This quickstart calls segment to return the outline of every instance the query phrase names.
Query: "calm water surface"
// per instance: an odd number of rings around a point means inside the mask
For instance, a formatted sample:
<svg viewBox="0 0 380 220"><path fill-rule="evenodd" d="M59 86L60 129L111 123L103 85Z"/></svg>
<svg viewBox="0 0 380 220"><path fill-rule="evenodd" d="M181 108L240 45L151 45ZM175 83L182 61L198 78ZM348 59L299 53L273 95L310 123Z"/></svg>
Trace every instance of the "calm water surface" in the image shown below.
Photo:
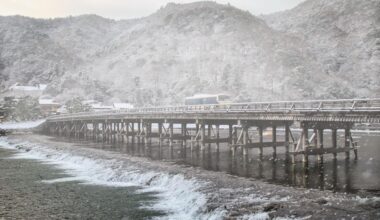
<svg viewBox="0 0 380 220"><path fill-rule="evenodd" d="M333 160L332 155L325 155L323 164L317 162L314 156L309 156L309 165L305 166L303 163L291 164L285 160L284 147L277 147L277 161L272 159L272 148L265 148L263 161L259 161L257 149L250 149L248 157L243 157L240 150L234 158L227 143L219 144L206 144L205 152L200 151L199 144L194 143L192 148L190 142L174 141L172 147L169 146L169 142L165 140L160 146L158 138L152 138L151 143L146 144L142 143L142 139L134 138L124 138L124 143L121 143L121 138L115 137L110 143L105 143L99 140L96 143L91 140L87 141L62 138L53 138L57 141L73 142L77 145L118 152L140 157L148 157L154 160L175 161L176 163L201 167L207 170L219 171L239 176L258 179L277 184L308 188L354 193L360 192L380 195L380 134L357 134L353 133L354 139L359 142L359 155L358 160L354 160L352 151L350 160L345 160L345 153L340 153L337 160ZM332 139L326 131L324 141L326 149ZM277 133L277 141L284 141L284 136L281 131ZM342 144L343 133L337 145ZM264 138L264 141L270 141L270 135ZM225 133L227 131L221 131L221 137ZM254 131L252 136L255 137Z"/></svg>

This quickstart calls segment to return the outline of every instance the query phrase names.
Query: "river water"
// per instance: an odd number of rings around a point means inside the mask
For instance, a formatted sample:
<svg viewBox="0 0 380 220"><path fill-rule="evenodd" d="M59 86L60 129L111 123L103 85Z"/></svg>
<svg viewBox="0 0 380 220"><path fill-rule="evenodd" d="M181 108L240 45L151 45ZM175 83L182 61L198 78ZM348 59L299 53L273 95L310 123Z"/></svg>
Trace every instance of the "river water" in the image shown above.
<svg viewBox="0 0 380 220"><path fill-rule="evenodd" d="M343 218L350 216L356 219L375 219L380 217L380 199L378 199L380 188L380 135L376 133L354 133L354 138L360 144L358 160L344 160L344 154L339 155L337 161L326 155L323 164L317 163L314 157L310 157L308 166L298 163L294 165L286 162L283 147L277 149L277 159L273 161L271 148L265 149L263 161L259 160L256 149L249 150L247 157L243 157L239 150L234 158L227 144L207 144L204 152L200 151L198 144L189 142L175 141L170 148L168 141L160 145L158 138L152 138L151 143L145 144L131 138L108 143L100 141L72 139L31 134L16 135L0 140L0 176L0 194L2 199L0 203L0 218L25 218L31 213L30 219L76 219L80 218L97 219L148 219L152 218L171 219L220 219L224 216L240 219L268 219L277 217L281 219L307 218L320 219ZM283 133L278 132L278 141L284 140ZM325 143L327 148L330 140L326 134ZM226 131L221 130L221 136L226 135ZM269 134L264 141L271 140Z"/></svg>
<svg viewBox="0 0 380 220"><path fill-rule="evenodd" d="M219 144L218 148L215 143L211 144L206 144L206 150L201 153L199 144L194 144L192 152L189 140L185 145L180 141L174 142L171 149L166 141L161 147L157 138L152 138L150 145L139 143L137 137L134 141L130 138L123 143L119 140L109 143L86 141L71 139L71 142L81 146L101 149L109 151L114 151L134 156L143 157L147 157L154 160L173 161L179 164L200 167L207 170L222 172L243 177L259 179L271 183L298 187L318 189L352 193L363 192L375 195L380 195L380 133L368 133L358 132L353 134L354 140L359 142L358 159L354 160L353 152L351 152L351 159L345 160L345 153L338 154L337 160L333 160L332 155L325 155L323 163L319 163L316 159L316 157L310 156L308 166L302 163L290 164L285 158L284 147L277 147L277 160L272 160L272 148L264 149L264 155L263 160L259 159L257 150L253 149L249 150L248 157L243 157L240 150L234 158L227 144ZM329 133L325 133L325 148L331 140ZM283 141L284 137L284 133L278 132L277 137L278 141ZM339 132L340 138L338 141L338 147L343 141L343 132ZM67 141L66 138L56 138L57 141ZM263 141L270 141L270 137L265 137Z"/></svg>

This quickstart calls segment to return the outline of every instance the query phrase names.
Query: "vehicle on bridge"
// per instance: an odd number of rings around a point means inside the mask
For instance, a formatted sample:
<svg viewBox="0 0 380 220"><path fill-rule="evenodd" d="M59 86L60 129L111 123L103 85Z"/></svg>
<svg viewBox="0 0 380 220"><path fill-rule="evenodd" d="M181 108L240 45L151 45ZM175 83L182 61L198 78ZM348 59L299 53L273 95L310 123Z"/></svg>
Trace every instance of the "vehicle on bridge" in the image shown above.
<svg viewBox="0 0 380 220"><path fill-rule="evenodd" d="M186 97L185 100L185 105L200 105L219 104L231 104L232 102L230 96L229 96L225 94L197 94L191 97Z"/></svg>

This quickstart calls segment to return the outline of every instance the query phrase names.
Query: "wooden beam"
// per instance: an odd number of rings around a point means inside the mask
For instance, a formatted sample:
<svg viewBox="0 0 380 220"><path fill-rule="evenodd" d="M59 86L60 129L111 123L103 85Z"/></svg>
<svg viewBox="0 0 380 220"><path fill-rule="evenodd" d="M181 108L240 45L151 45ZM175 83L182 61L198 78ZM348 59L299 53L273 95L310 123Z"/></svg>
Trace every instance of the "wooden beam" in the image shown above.
<svg viewBox="0 0 380 220"><path fill-rule="evenodd" d="M261 142L263 143L257 142L253 142L255 143L249 143L244 146L246 146L249 148L257 148L261 149L259 148L269 147L273 147L273 142ZM285 146L285 143L287 142L276 142L276 146ZM235 146L243 146L245 145L243 144L235 144Z"/></svg>
<svg viewBox="0 0 380 220"><path fill-rule="evenodd" d="M334 154L344 152L349 152L350 150L354 150L354 148L349 148L351 147L345 148L347 147L341 148L334 148L330 147L332 148L325 148L321 149L317 148L308 148L305 150L300 151L296 152L289 152L289 154L296 155L300 154L304 154L306 153L309 155L328 154Z"/></svg>

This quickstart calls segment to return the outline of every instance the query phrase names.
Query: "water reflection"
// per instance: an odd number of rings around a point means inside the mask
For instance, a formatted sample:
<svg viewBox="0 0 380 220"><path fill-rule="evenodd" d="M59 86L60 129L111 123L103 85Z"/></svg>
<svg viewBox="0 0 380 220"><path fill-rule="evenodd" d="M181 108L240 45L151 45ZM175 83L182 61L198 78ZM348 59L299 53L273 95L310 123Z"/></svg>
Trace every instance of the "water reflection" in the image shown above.
<svg viewBox="0 0 380 220"><path fill-rule="evenodd" d="M260 160L259 154L254 151L249 151L249 155L243 155L240 148L233 153L228 145L224 143L206 144L203 149L199 143L185 140L175 141L169 141L166 139L153 138L149 140L139 137L113 137L111 143L103 142L101 137L93 144L93 140L83 141L75 140L82 145L89 147L96 147L105 150L115 151L128 154L133 156L148 157L154 160L164 160L175 161L176 163L202 167L203 169L226 172L230 174L250 178L262 179L267 182L299 187L348 192L367 191L374 193L378 193L380 189L379 183L380 175L378 171L380 168L380 164L379 160L372 160L369 164L364 150L358 161L339 158L335 160L325 155L324 163L319 163L317 158L311 158L308 167L303 163L291 164L280 151L277 160L271 160L272 156L270 152L263 155L263 160ZM375 137L371 145L367 146L372 157L374 152L378 152L377 148L380 137ZM367 175L367 179L363 181L363 173ZM67 139L58 139L62 141L67 141ZM375 171L368 174L369 171Z"/></svg>

